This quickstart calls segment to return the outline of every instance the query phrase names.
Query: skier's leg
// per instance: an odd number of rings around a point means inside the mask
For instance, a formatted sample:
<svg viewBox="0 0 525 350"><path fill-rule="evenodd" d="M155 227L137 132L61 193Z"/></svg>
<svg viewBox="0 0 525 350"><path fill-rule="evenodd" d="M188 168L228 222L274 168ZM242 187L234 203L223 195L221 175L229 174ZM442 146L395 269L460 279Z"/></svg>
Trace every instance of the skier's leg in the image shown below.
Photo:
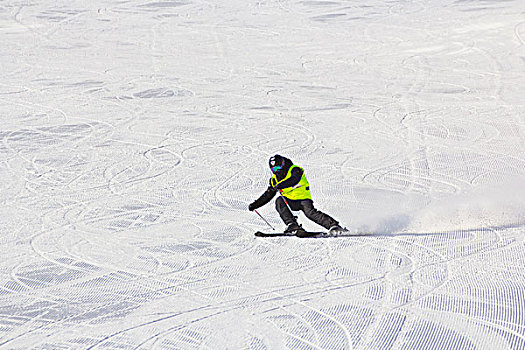
<svg viewBox="0 0 525 350"><path fill-rule="evenodd" d="M276 200L275 203L276 209L279 214L281 218L287 226L293 223L297 223L296 219L289 208L286 204L283 198L279 196Z"/></svg>
<svg viewBox="0 0 525 350"><path fill-rule="evenodd" d="M304 213L307 218L325 228L328 229L339 224L337 220L326 214L316 209L313 204L313 201L309 199L301 201L301 209Z"/></svg>

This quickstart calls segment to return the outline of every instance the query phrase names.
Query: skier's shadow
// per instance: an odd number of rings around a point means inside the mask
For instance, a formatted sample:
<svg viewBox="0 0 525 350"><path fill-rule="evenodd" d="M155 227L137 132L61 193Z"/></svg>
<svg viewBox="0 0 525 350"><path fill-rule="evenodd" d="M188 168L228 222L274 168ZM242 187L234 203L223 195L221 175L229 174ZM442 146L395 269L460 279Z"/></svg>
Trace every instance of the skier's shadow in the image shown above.
<svg viewBox="0 0 525 350"><path fill-rule="evenodd" d="M430 232L379 232L345 233L335 236L326 235L324 236L315 236L311 238L340 238L363 237L416 237L439 236L456 236L459 234L472 233L470 234L478 233L489 230L492 231L498 231L516 228L523 228L525 224L521 223L514 223L510 224L507 224L491 226L478 227L474 228L453 230Z"/></svg>
<svg viewBox="0 0 525 350"><path fill-rule="evenodd" d="M304 238L351 238L374 237L390 237L413 236L431 236L444 235L444 232L428 233L405 232L397 233L392 233L372 232L368 233L362 232L364 233L344 233L336 235L332 235L328 234L324 235L320 235L305 237Z"/></svg>
<svg viewBox="0 0 525 350"><path fill-rule="evenodd" d="M372 232L370 233L357 233L341 234L336 236L332 236L328 235L319 238L340 238L363 237L393 237L412 236L416 237L417 236L435 236L448 234L445 232L427 232L423 233L413 232L388 233L380 232Z"/></svg>

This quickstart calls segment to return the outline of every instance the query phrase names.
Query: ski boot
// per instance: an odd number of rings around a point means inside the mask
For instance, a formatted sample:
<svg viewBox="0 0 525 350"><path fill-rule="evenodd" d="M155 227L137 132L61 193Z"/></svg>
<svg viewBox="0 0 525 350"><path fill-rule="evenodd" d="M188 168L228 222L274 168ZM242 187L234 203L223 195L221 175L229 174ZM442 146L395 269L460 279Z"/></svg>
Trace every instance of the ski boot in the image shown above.
<svg viewBox="0 0 525 350"><path fill-rule="evenodd" d="M286 233L291 233L295 234L298 230L303 229L301 228L303 227L296 222L292 222L294 223L290 223L284 231Z"/></svg>
<svg viewBox="0 0 525 350"><path fill-rule="evenodd" d="M294 223L289 224L285 230L284 231L285 233L289 233L294 234L299 237L304 237L304 235L306 232L301 225L300 225L296 222L292 222Z"/></svg>
<svg viewBox="0 0 525 350"><path fill-rule="evenodd" d="M329 235L335 236L340 235L346 232L348 232L348 229L342 227L338 224L331 226L327 233Z"/></svg>

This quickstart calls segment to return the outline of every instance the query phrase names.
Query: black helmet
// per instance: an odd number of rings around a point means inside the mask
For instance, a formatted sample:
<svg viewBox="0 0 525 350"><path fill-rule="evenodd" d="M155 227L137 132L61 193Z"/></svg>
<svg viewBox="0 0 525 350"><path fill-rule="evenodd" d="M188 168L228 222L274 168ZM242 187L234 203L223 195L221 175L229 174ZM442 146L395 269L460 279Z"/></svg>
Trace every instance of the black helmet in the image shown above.
<svg viewBox="0 0 525 350"><path fill-rule="evenodd" d="M270 168L274 173L280 170L284 166L285 162L284 158L280 155L277 154L269 158L269 166ZM277 169L275 168L278 167Z"/></svg>

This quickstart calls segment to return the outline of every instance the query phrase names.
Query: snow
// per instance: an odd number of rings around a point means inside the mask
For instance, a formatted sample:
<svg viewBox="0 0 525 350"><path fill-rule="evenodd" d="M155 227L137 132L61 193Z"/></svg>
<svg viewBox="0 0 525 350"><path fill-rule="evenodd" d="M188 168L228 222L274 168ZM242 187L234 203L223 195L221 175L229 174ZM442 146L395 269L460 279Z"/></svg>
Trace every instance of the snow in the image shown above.
<svg viewBox="0 0 525 350"><path fill-rule="evenodd" d="M525 185L525 1L380 0L364 1L233 0L31 1L9 0L0 2L0 140L0 249L0 349L525 349ZM270 228L246 207L268 186L267 158L278 152L306 169L316 207L340 220L355 236L328 238L255 238L253 232ZM284 228L271 203L259 211L273 226ZM300 222L308 229L319 230L300 213Z"/></svg>

